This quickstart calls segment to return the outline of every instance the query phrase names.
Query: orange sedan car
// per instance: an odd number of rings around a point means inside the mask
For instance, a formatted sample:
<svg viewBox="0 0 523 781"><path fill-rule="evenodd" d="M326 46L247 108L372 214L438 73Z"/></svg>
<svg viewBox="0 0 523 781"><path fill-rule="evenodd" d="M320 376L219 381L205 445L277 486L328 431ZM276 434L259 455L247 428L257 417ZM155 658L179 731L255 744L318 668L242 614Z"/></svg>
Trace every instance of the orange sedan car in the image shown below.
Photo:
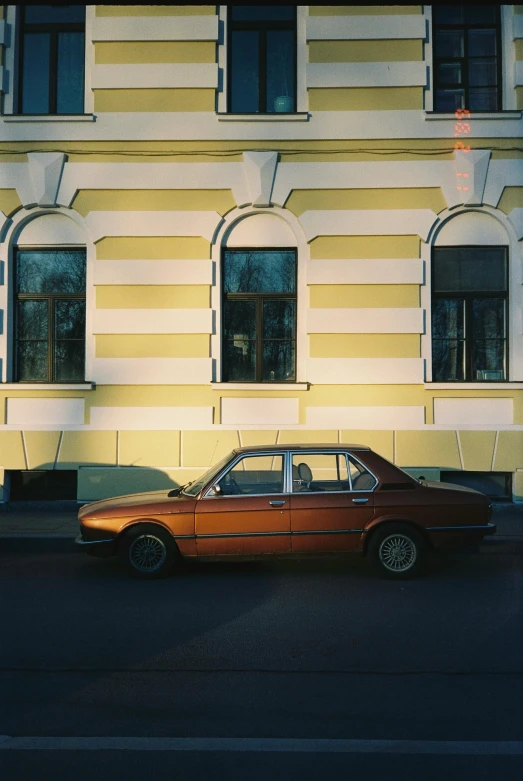
<svg viewBox="0 0 523 781"><path fill-rule="evenodd" d="M79 509L81 534L75 542L93 556L119 555L131 574L147 579L165 576L183 559L221 559L361 553L368 556L381 574L393 578L412 577L420 572L431 549L453 548L477 542L497 529L490 521L492 508L488 497L469 488L415 479L364 445L334 445L294 445L237 448L198 479L179 488L125 496L91 503Z"/></svg>

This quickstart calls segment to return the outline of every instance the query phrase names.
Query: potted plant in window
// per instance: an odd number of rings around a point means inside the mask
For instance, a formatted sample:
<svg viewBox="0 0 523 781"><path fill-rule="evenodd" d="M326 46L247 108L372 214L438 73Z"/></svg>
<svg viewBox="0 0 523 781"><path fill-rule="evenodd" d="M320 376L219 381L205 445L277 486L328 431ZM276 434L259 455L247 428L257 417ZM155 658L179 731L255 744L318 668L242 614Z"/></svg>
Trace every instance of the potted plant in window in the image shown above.
<svg viewBox="0 0 523 781"><path fill-rule="evenodd" d="M274 98L273 106L276 113L291 113L294 109L294 98L289 90L287 78L287 70L288 62L285 56L285 51L280 50L278 54L279 64L279 71L281 75L281 80L280 82L282 87L280 95Z"/></svg>

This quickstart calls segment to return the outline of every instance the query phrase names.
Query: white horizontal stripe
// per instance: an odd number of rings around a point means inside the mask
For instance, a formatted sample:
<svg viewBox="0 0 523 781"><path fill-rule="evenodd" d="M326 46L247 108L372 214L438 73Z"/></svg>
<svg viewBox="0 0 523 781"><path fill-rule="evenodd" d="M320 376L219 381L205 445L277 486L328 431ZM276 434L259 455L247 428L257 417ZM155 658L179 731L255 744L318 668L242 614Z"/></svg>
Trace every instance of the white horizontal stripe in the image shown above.
<svg viewBox="0 0 523 781"><path fill-rule="evenodd" d="M346 260L340 259L338 260L319 260L309 261L307 265L307 284L423 284L423 262L418 259L354 259Z"/></svg>
<svg viewBox="0 0 523 781"><path fill-rule="evenodd" d="M199 16L131 17L94 17L92 27L92 41L98 41L198 41L202 40L212 41L218 39L218 18L214 15L203 15Z"/></svg>
<svg viewBox="0 0 523 781"><path fill-rule="evenodd" d="M213 424L213 407L200 406L202 407L91 407L90 414L90 425L91 429L108 430L181 430L210 429Z"/></svg>
<svg viewBox="0 0 523 781"><path fill-rule="evenodd" d="M307 424L313 427L338 429L342 428L358 430L401 430L418 429L425 424L425 406L387 406L321 407L308 407L306 411L306 418Z"/></svg>
<svg viewBox="0 0 523 781"><path fill-rule="evenodd" d="M188 285L197 284L212 285L212 260L99 260L94 262L94 284L103 285L146 285L169 284Z"/></svg>
<svg viewBox="0 0 523 781"><path fill-rule="evenodd" d="M312 308L307 311L307 330L308 334L317 333L424 333L424 310L417 308Z"/></svg>
<svg viewBox="0 0 523 781"><path fill-rule="evenodd" d="M249 202L248 193L242 163L212 163L208 162L196 163L158 163L152 158L151 162L135 163L89 163L81 164L69 163L65 166L59 190L59 202L65 205L70 205L76 193L83 189L137 189L137 184L142 189L231 189L238 205ZM0 165L0 170L7 172L10 176L14 176L14 166L20 171L20 164L7 164L10 169Z"/></svg>
<svg viewBox="0 0 523 781"><path fill-rule="evenodd" d="M221 220L220 214L213 211L91 211L87 216L85 221L91 231L93 240L96 241L107 236L200 236L211 241L215 230Z"/></svg>
<svg viewBox="0 0 523 781"><path fill-rule="evenodd" d="M148 64L143 63L135 65L127 64L112 64L94 65L92 75L92 89L98 89L176 88L216 88L218 84L218 66L214 63L162 63Z"/></svg>
<svg viewBox="0 0 523 781"><path fill-rule="evenodd" d="M514 14L513 19L513 39L523 38L523 14Z"/></svg>
<svg viewBox="0 0 523 781"><path fill-rule="evenodd" d="M409 755L420 754L443 755L523 755L523 741L451 741L419 740L352 739L284 738L217 738L135 737L54 737L28 736L14 737L5 735L0 737L0 750L32 751L36 750L85 751L153 751L271 752L315 753L388 754Z"/></svg>
<svg viewBox="0 0 523 781"><path fill-rule="evenodd" d="M307 40L377 40L425 38L425 18L421 15L389 15L385 14L378 16L363 15L359 16L316 16L307 17Z"/></svg>
<svg viewBox="0 0 523 781"><path fill-rule="evenodd" d="M4 19L3 19L1 20L0 21L0 45L4 45L6 41L6 23Z"/></svg>
<svg viewBox="0 0 523 781"><path fill-rule="evenodd" d="M138 140L200 140L207 141L216 140L231 141L231 123L219 121L214 111L204 112L104 112L97 114L96 122L54 121L57 119L25 122L4 121L0 124L2 141L70 141L74 123L74 141L97 141L102 137L105 141ZM361 147L365 149L365 140L376 139L382 140L385 126L387 139L432 139L437 136L447 140L449 150L454 146L454 129L455 119L453 115L439 123L436 134L433 122L425 121L426 116L421 109L409 110L314 111L307 122L279 122L272 119L266 122L260 120L259 115L254 122L245 121L237 122L234 129L234 137L237 142L253 140L272 141L288 140L296 144L299 140L358 139ZM480 139L518 138L523 135L523 120L521 110L510 119L482 119L474 126L474 137ZM404 147L408 150L410 145L405 140Z"/></svg>
<svg viewBox="0 0 523 781"><path fill-rule="evenodd" d="M514 226L518 240L523 238L523 208L517 208L512 210L508 216L511 222Z"/></svg>
<svg viewBox="0 0 523 781"><path fill-rule="evenodd" d="M325 384L333 384L337 385L348 384L412 384L423 383L424 379L423 371L424 363L423 359L415 358L309 358L307 362L307 379L312 383L320 385Z"/></svg>
<svg viewBox="0 0 523 781"><path fill-rule="evenodd" d="M514 65L515 69L515 86L523 86L523 61L516 61Z"/></svg>
<svg viewBox="0 0 523 781"><path fill-rule="evenodd" d="M298 399L278 398L221 398L221 424L234 424L238 425L249 424L269 425L288 424L299 424L299 406Z"/></svg>
<svg viewBox="0 0 523 781"><path fill-rule="evenodd" d="M513 424L513 398L471 398L467 399L459 398L434 398L434 424L462 424L462 425L487 423L492 424Z"/></svg>
<svg viewBox="0 0 523 781"><path fill-rule="evenodd" d="M427 79L425 62L373 62L367 63L350 62L346 63L307 63L307 84L308 88L365 87L425 86Z"/></svg>
<svg viewBox="0 0 523 781"><path fill-rule="evenodd" d="M199 333L210 334L213 329L213 313L211 309L95 309L92 314L92 330L94 334L195 334Z"/></svg>
<svg viewBox="0 0 523 781"><path fill-rule="evenodd" d="M211 358L94 358L92 362L92 379L99 384L120 385L179 385L208 384L212 378Z"/></svg>
<svg viewBox="0 0 523 781"><path fill-rule="evenodd" d="M299 219L308 241L320 236L335 235L418 235L425 241L433 224L437 220L437 216L431 209L391 209L389 210L310 210L303 213Z"/></svg>
<svg viewBox="0 0 523 781"><path fill-rule="evenodd" d="M7 398L6 424L11 425L17 424L23 426L42 423L51 424L84 424L84 399L44 398Z"/></svg>

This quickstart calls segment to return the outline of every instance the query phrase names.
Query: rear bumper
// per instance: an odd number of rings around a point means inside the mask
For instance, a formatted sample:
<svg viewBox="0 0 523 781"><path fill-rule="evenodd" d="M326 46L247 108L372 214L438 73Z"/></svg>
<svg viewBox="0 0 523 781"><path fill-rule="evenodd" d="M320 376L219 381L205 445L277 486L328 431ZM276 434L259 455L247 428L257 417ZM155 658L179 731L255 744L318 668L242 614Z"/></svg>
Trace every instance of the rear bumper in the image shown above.
<svg viewBox="0 0 523 781"><path fill-rule="evenodd" d="M497 530L496 524L491 523L483 525L446 526L427 527L426 531L433 533L443 533L472 534L476 536L480 535L482 536L495 534Z"/></svg>

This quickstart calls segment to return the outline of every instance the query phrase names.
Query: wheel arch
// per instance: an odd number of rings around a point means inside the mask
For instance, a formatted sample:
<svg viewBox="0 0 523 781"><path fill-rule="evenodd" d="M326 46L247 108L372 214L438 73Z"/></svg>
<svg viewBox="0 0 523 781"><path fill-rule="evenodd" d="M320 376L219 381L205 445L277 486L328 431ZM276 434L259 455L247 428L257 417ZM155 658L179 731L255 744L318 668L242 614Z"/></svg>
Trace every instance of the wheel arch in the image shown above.
<svg viewBox="0 0 523 781"><path fill-rule="evenodd" d="M367 555L369 545L372 538L377 532L385 527L397 524L401 524L412 528L422 537L429 551L433 549L433 545L429 535L426 529L411 519L400 516L388 516L375 522L368 528L367 532L364 536L363 551L363 556Z"/></svg>

